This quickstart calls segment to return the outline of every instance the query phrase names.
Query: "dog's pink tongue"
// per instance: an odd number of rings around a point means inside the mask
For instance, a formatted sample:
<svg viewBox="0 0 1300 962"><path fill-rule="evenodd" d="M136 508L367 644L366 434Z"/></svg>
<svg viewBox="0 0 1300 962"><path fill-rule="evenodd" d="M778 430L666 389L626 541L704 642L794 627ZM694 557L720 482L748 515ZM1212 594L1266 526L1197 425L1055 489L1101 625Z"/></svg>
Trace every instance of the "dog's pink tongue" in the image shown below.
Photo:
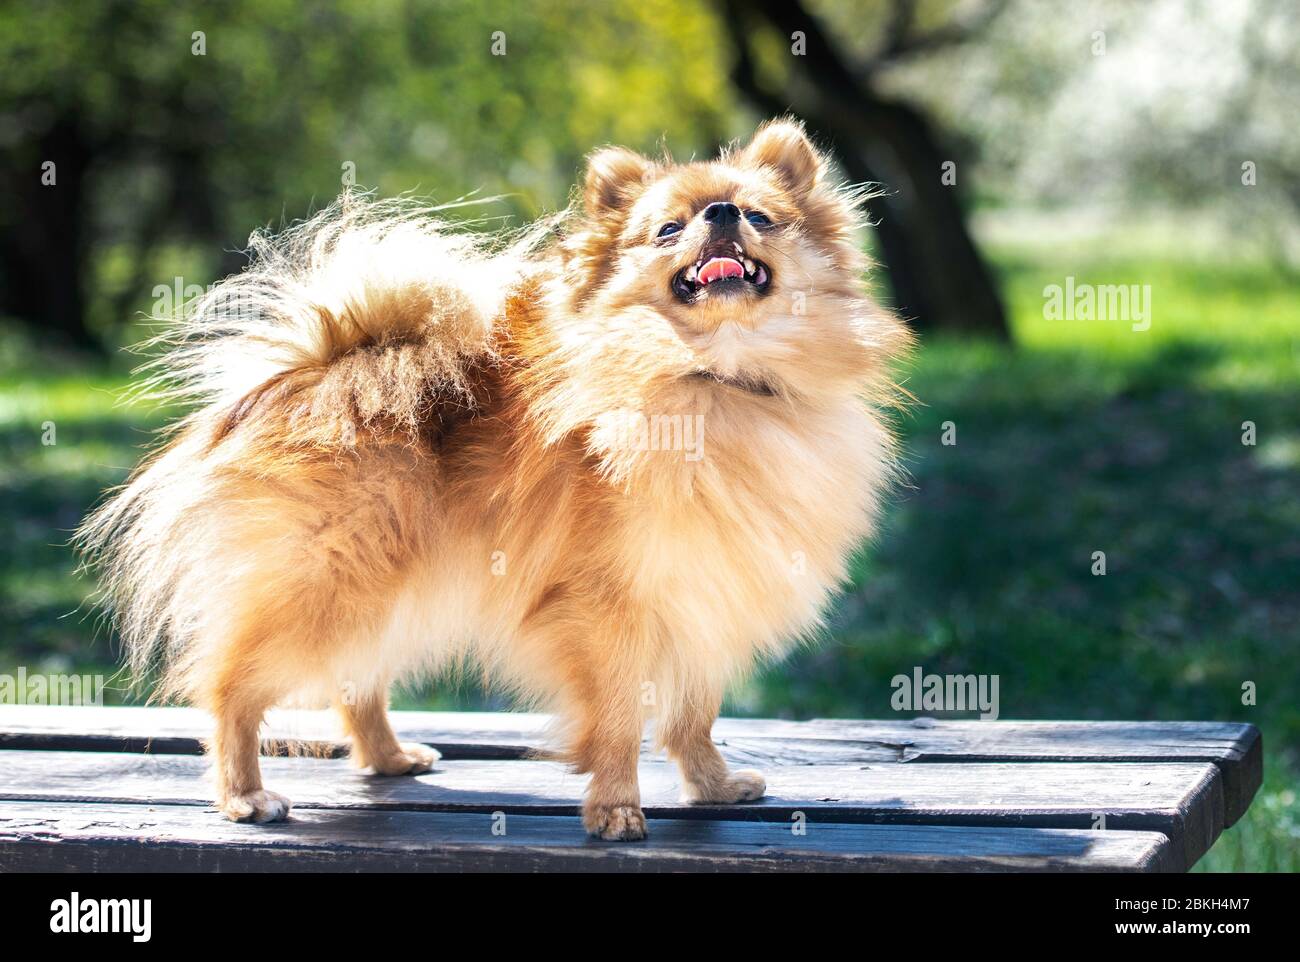
<svg viewBox="0 0 1300 962"><path fill-rule="evenodd" d="M707 284L719 279L742 277L744 272L741 264L736 259L721 257L714 257L702 266L698 272L697 279L700 284Z"/></svg>

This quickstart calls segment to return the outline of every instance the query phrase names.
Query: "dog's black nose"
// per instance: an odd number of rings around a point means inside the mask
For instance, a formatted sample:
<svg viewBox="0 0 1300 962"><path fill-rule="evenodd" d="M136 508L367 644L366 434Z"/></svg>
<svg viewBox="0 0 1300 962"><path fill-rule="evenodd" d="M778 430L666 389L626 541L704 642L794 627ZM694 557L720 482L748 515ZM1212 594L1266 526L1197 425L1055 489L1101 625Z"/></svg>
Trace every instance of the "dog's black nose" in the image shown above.
<svg viewBox="0 0 1300 962"><path fill-rule="evenodd" d="M735 204L728 202L715 202L708 205L703 212L704 220L716 228L728 227L737 225L740 220L740 210Z"/></svg>

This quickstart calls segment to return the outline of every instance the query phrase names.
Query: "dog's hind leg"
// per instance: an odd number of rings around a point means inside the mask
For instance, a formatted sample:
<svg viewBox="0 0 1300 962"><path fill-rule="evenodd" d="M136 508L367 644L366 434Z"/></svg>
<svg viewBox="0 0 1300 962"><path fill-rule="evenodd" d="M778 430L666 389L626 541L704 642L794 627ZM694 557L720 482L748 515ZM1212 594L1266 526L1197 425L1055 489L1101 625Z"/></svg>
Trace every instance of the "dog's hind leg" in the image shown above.
<svg viewBox="0 0 1300 962"><path fill-rule="evenodd" d="M359 766L372 768L377 774L391 776L428 772L441 755L435 750L422 744L399 742L387 716L387 692L379 691L339 701L337 706L352 741L352 757Z"/></svg>
<svg viewBox="0 0 1300 962"><path fill-rule="evenodd" d="M711 736L711 729L720 708L721 695L703 685L697 685L676 693L670 709L659 722L658 741L665 747L670 758L677 763L683 778L683 801L693 804L728 804L755 800L762 797L767 789L762 774L754 769L730 770Z"/></svg>

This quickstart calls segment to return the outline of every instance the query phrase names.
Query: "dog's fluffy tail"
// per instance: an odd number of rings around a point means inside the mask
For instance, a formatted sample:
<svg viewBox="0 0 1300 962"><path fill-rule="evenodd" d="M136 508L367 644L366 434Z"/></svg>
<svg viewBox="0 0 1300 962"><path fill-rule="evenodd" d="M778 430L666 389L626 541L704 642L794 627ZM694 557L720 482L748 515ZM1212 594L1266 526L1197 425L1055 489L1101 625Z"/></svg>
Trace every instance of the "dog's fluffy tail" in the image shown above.
<svg viewBox="0 0 1300 962"><path fill-rule="evenodd" d="M316 376L310 413L335 421L341 417L354 419L358 428L379 417L388 425L415 427L432 394L441 397L463 391L466 363L492 351L493 322L551 222L541 222L507 246L490 243L481 235L448 229L434 210L401 200L372 201L358 194L347 194L313 218L279 233L257 232L249 240L249 268L219 283L189 305L153 344L165 348L159 358L142 368L148 376L138 386L143 393L218 410L233 410L285 375L306 370Z"/></svg>
<svg viewBox="0 0 1300 962"><path fill-rule="evenodd" d="M494 244L472 233L447 229L434 211L402 200L377 202L348 194L318 215L279 234L257 233L250 239L250 265L193 301L153 343L164 349L136 390L147 396L185 402L192 412L177 422L167 443L142 463L124 485L84 521L74 541L91 567L98 569L103 595L125 643L131 667L140 678L162 653L173 665L199 629L189 596L212 589L201 582L217 577L198 555L232 537L232 522L213 506L248 500L222 493L218 478L235 471L256 472L268 462L250 455L250 445L278 447L288 459L321 449L327 459L379 431L387 437L418 432L432 404L474 403L467 375L472 365L492 362L496 321L551 224L543 221L509 245Z"/></svg>

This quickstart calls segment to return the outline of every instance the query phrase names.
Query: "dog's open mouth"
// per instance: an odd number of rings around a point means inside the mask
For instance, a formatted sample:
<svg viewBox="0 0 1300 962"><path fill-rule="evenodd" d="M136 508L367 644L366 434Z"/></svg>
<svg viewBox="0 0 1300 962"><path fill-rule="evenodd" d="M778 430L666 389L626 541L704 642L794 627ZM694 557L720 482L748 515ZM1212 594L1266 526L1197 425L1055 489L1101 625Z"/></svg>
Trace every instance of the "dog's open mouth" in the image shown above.
<svg viewBox="0 0 1300 962"><path fill-rule="evenodd" d="M673 276L671 284L674 294L684 302L694 301L707 289L709 293L728 293L752 290L760 294L767 292L771 282L771 273L766 264L748 257L742 246L737 242L728 240L709 244L704 248L696 262L680 270Z"/></svg>

